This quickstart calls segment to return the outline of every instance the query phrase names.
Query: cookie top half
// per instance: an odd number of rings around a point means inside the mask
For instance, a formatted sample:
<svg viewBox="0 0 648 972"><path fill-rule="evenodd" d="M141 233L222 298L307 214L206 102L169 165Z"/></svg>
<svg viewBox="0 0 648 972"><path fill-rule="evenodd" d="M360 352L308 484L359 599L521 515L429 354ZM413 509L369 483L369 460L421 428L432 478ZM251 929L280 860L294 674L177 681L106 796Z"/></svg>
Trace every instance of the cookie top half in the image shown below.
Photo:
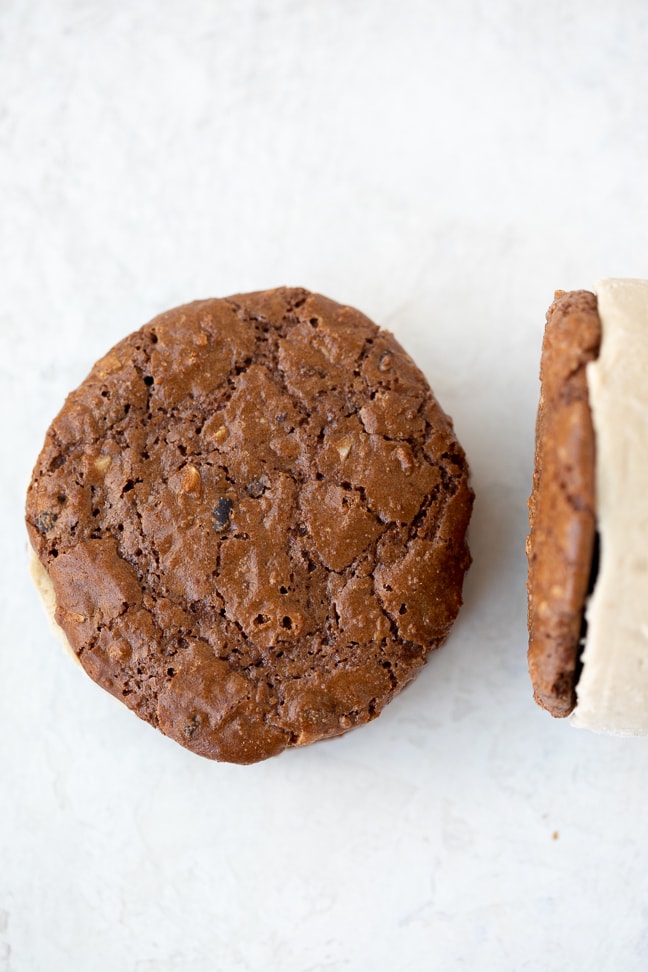
<svg viewBox="0 0 648 972"><path fill-rule="evenodd" d="M466 460L450 423L417 367L394 339L357 311L301 289L284 289L195 302L163 314L115 346L68 399L49 430L28 491L26 514L31 543L54 588L57 620L88 675L143 718L194 752L215 759L249 764L286 749L338 734L374 718L444 640L461 604L462 579L470 561L465 536L472 503Z"/></svg>
<svg viewBox="0 0 648 972"><path fill-rule="evenodd" d="M529 563L528 586L529 668L536 701L556 717L569 715L576 702L575 687L579 672L585 605L595 558L596 519L595 498L595 439L589 400L586 370L588 363L599 357L601 326L595 294L586 291L558 292L548 311L541 358L541 394L537 418L533 486L529 503L530 531L526 546Z"/></svg>

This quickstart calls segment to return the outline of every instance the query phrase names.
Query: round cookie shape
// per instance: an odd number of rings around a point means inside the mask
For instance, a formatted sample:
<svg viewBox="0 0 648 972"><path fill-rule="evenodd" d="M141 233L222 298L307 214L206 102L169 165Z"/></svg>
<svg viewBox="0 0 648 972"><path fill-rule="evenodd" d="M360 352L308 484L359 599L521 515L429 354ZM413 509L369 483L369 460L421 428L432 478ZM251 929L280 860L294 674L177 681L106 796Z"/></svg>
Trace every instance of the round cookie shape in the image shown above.
<svg viewBox="0 0 648 972"><path fill-rule="evenodd" d="M526 543L529 564L528 585L529 669L536 702L556 717L568 716L576 704L575 688L579 673L585 605L596 560L595 444L586 373L587 364L598 357L601 339L601 325L595 295L587 291L557 292L547 314L541 361L541 393L537 419L533 483L529 506L530 532Z"/></svg>
<svg viewBox="0 0 648 972"><path fill-rule="evenodd" d="M195 302L164 313L114 347L67 400L49 430L28 491L26 514L31 543L54 588L57 620L88 675L144 719L192 751L214 759L250 764L295 746L338 735L377 716L389 700L420 670L431 650L443 643L460 607L463 576L470 562L465 536L472 505L466 461L451 424L416 366L394 338L357 311L302 289L283 289Z"/></svg>

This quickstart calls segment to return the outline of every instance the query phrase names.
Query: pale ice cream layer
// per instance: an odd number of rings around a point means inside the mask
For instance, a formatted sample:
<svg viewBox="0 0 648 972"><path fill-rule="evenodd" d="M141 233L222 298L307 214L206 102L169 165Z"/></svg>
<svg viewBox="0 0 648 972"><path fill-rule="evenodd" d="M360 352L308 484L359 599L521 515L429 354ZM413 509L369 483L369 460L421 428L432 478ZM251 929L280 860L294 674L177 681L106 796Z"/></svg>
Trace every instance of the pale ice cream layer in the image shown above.
<svg viewBox="0 0 648 972"><path fill-rule="evenodd" d="M68 654L78 663L78 657L72 648L63 629L59 626L55 619L56 605L56 598L52 581L31 546L29 552L29 573L40 595L53 632Z"/></svg>
<svg viewBox="0 0 648 972"><path fill-rule="evenodd" d="M648 735L648 280L606 279L596 287L602 330L602 343L599 358L587 366L587 377L596 443L596 497L600 552L599 574L586 610L587 629L582 672L577 685L577 704L570 720L574 726L623 735Z"/></svg>

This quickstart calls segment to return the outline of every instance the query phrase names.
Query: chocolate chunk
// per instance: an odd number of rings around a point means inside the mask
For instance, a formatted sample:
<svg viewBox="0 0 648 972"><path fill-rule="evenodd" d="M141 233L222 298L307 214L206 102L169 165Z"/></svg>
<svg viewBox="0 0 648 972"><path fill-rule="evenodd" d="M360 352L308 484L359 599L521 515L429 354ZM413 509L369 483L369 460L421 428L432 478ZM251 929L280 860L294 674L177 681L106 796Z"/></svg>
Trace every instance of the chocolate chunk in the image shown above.
<svg viewBox="0 0 648 972"><path fill-rule="evenodd" d="M58 518L57 514L46 511L35 516L34 520L34 524L37 530L42 534L46 534L55 524Z"/></svg>
<svg viewBox="0 0 648 972"><path fill-rule="evenodd" d="M246 488L247 495L253 498L260 498L265 492L267 487L262 479L255 479L250 482Z"/></svg>
<svg viewBox="0 0 648 972"><path fill-rule="evenodd" d="M228 527L233 505L231 500L226 497L221 497L218 501L213 511L212 521L214 528L218 531L222 531Z"/></svg>

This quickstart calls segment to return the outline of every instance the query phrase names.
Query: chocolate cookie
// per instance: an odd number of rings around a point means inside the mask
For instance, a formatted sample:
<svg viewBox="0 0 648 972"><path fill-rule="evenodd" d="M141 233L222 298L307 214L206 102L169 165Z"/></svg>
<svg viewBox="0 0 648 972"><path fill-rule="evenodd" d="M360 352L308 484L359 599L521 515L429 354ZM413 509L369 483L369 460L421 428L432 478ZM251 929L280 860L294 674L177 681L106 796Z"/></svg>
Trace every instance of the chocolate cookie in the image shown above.
<svg viewBox="0 0 648 972"><path fill-rule="evenodd" d="M586 365L598 356L602 331L595 295L587 291L557 292L547 315L541 362L541 395L537 419L535 458L532 494L529 501L530 533L526 544L529 564L528 586L529 668L536 701L554 716L567 716L574 708L586 601L595 558L596 519L595 502L595 440L589 404Z"/></svg>
<svg viewBox="0 0 648 972"><path fill-rule="evenodd" d="M54 587L57 619L88 675L150 723L199 755L248 764L367 722L419 671L431 650L442 644L460 607L463 576L470 560L464 537L473 503L464 453L422 374L392 336L358 312L301 289L284 289L195 302L165 313L115 346L70 396L49 430L27 494L27 523L31 542Z"/></svg>

